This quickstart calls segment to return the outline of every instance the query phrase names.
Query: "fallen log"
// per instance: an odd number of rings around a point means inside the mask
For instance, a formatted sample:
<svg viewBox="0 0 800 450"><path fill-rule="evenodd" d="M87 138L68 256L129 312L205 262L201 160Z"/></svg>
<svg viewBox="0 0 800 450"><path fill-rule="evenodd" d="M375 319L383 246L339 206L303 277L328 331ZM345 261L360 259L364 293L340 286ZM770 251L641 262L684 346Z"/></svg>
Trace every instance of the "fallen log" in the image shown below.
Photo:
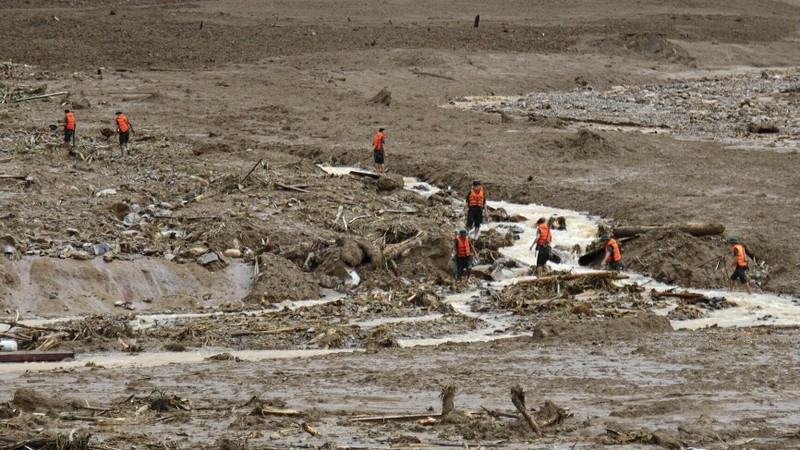
<svg viewBox="0 0 800 450"><path fill-rule="evenodd" d="M663 292L656 291L652 291L652 295L657 298L668 297L672 297L684 299L699 299L705 297L703 294L697 293L687 292L683 292L661 291Z"/></svg>
<svg viewBox="0 0 800 450"><path fill-rule="evenodd" d="M724 225L716 223L689 223L685 224L673 224L654 226L627 226L617 227L613 229L614 238L621 238L634 236L656 230L675 230L695 236L723 235L725 229Z"/></svg>
<svg viewBox="0 0 800 450"><path fill-rule="evenodd" d="M539 278L518 281L517 284L534 284L546 282L553 280L564 281L590 278L620 280L630 278L626 275L623 275L617 272L611 271L603 271L601 272L593 272L577 274L565 274L539 277Z"/></svg>
<svg viewBox="0 0 800 450"><path fill-rule="evenodd" d="M405 241L387 246L384 250L383 253L385 259L390 260L397 258L400 255L407 250L419 247L423 245L423 238L424 232L420 230L416 236Z"/></svg>
<svg viewBox="0 0 800 450"><path fill-rule="evenodd" d="M602 246L579 257L578 261L580 266L590 266L599 265L602 260L605 250L606 249ZM629 241L638 238L638 235L629 237L617 239L618 242L621 243Z"/></svg>
<svg viewBox="0 0 800 450"><path fill-rule="evenodd" d="M74 358L74 352L59 351L53 352L25 351L19 351L15 352L4 352L0 353L0 363L9 362L55 362L70 358Z"/></svg>
<svg viewBox="0 0 800 450"><path fill-rule="evenodd" d="M291 327L287 327L268 330L257 330L236 332L232 333L230 337L238 337L254 335L268 335L299 331L307 329L309 327L301 326L295 326Z"/></svg>
<svg viewBox="0 0 800 450"><path fill-rule="evenodd" d="M413 414L411 415L401 415L379 416L373 416L357 417L349 419L352 422L379 422L402 421L412 421L430 418L441 418L441 414Z"/></svg>

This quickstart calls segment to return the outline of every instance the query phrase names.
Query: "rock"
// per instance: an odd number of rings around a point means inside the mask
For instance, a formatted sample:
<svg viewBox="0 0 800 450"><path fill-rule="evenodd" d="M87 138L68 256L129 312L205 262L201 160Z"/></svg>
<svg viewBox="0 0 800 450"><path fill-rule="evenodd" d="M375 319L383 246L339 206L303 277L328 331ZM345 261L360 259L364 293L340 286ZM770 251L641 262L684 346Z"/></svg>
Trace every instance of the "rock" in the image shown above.
<svg viewBox="0 0 800 450"><path fill-rule="evenodd" d="M81 250L77 251L73 251L70 256L72 258L78 260L87 260L92 259L92 254L91 256L88 252Z"/></svg>
<svg viewBox="0 0 800 450"><path fill-rule="evenodd" d="M100 256L104 255L112 249L111 245L107 243L100 243L95 245L94 244L93 250L95 255Z"/></svg>
<svg viewBox="0 0 800 450"><path fill-rule="evenodd" d="M141 216L135 212L130 212L124 217L123 222L126 226L131 226L138 223L142 220Z"/></svg>
<svg viewBox="0 0 800 450"><path fill-rule="evenodd" d="M392 191L403 188L404 182L402 176L395 174L388 174L380 177L377 181L377 187L379 191Z"/></svg>
<svg viewBox="0 0 800 450"><path fill-rule="evenodd" d="M363 249L359 246L357 242L353 241L346 241L340 249L340 259L346 264L351 267L355 267L361 264L364 258L364 253Z"/></svg>
<svg viewBox="0 0 800 450"><path fill-rule="evenodd" d="M509 220L512 222L516 223L527 222L528 220L527 218L521 215L517 214L513 215L512 215Z"/></svg>
<svg viewBox="0 0 800 450"><path fill-rule="evenodd" d="M329 289L333 289L337 287L339 283L337 279L331 276L327 275L321 275L318 283L320 287Z"/></svg>
<svg viewBox="0 0 800 450"><path fill-rule="evenodd" d="M195 257L198 257L207 253L208 251L209 250L205 247L200 246L196 247L193 247L189 249L189 254L190 254Z"/></svg>
<svg viewBox="0 0 800 450"><path fill-rule="evenodd" d="M235 248L229 248L231 249L226 249L223 253L225 257L232 258L239 258L242 256L242 252L239 250Z"/></svg>
<svg viewBox="0 0 800 450"><path fill-rule="evenodd" d="M200 256L197 260L197 262L202 265L207 265L220 260L218 254L215 252L208 252Z"/></svg>
<svg viewBox="0 0 800 450"><path fill-rule="evenodd" d="M100 191L95 194L96 197L100 197L116 195L117 191L112 188L108 188L110 189L104 189Z"/></svg>
<svg viewBox="0 0 800 450"><path fill-rule="evenodd" d="M382 104L386 106L390 106L391 100L391 92L385 87L369 101L373 103L378 104Z"/></svg>
<svg viewBox="0 0 800 450"><path fill-rule="evenodd" d="M481 279L485 280L490 281L494 280L492 273L492 265L477 265L471 268L471 272L472 276Z"/></svg>
<svg viewBox="0 0 800 450"><path fill-rule="evenodd" d="M75 236L81 233L80 232L80 231L74 228L67 228L65 231L69 234L67 235Z"/></svg>

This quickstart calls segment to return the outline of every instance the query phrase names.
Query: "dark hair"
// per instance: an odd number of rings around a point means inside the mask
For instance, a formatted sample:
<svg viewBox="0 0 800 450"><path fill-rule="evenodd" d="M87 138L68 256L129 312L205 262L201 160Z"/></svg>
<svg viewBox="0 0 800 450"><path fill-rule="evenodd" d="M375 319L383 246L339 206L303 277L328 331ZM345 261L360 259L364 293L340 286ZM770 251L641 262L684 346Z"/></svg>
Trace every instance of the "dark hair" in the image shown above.
<svg viewBox="0 0 800 450"><path fill-rule="evenodd" d="M537 224L541 224L546 222L546 219L543 217L542 217L537 220Z"/></svg>
<svg viewBox="0 0 800 450"><path fill-rule="evenodd" d="M480 181L475 180L475 181L472 182L472 185L475 186L479 186L481 185Z"/></svg>
<svg viewBox="0 0 800 450"><path fill-rule="evenodd" d="M67 113L71 111L69 109L65 109L64 112Z"/></svg>
<svg viewBox="0 0 800 450"><path fill-rule="evenodd" d="M379 128L378 131L382 131L381 132L385 130L385 128Z"/></svg>

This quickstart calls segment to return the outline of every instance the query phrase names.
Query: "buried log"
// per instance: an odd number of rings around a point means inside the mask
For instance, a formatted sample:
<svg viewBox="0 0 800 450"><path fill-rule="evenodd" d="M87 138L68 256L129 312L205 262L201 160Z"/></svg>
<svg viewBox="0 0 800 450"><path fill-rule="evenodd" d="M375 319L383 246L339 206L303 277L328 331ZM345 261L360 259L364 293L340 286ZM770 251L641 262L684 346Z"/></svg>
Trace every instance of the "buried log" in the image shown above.
<svg viewBox="0 0 800 450"><path fill-rule="evenodd" d="M520 385L516 385L511 388L511 398L512 402L530 427L538 436L542 436L542 433L536 421L529 413L525 404L525 393Z"/></svg>
<svg viewBox="0 0 800 450"><path fill-rule="evenodd" d="M562 281L593 278L596 279L606 279L617 280L630 278L626 275L623 275L617 272L611 271L603 271L601 272L594 272L575 274L565 274L539 277L539 278L518 281L516 284L524 285L525 284L534 284L548 282L554 280Z"/></svg>
<svg viewBox="0 0 800 450"><path fill-rule="evenodd" d="M443 417L453 412L454 410L454 399L457 389L458 388L454 385L451 384L444 387L440 393L440 397L442 400L442 405L441 416Z"/></svg>
<svg viewBox="0 0 800 450"><path fill-rule="evenodd" d="M661 292L653 290L652 292L652 296L657 298L670 297L678 298L683 299L700 299L705 297L703 294L690 292L683 292L663 291Z"/></svg>
<svg viewBox="0 0 800 450"><path fill-rule="evenodd" d="M74 352L60 351L49 352L47 351L19 351L15 352L4 352L0 353L0 363L7 362L55 362L70 358L74 358Z"/></svg>
<svg viewBox="0 0 800 450"><path fill-rule="evenodd" d="M383 252L383 255L386 260L390 260L395 259L401 255L405 251L422 246L424 243L424 231L419 231L415 237L406 240L399 243L393 244L386 247Z"/></svg>
<svg viewBox="0 0 800 450"><path fill-rule="evenodd" d="M654 226L623 226L614 228L613 233L615 238L620 238L629 237L650 232L656 230L676 230L694 236L699 236L722 235L725 230L724 225L716 223L688 223L684 224L674 224Z"/></svg>

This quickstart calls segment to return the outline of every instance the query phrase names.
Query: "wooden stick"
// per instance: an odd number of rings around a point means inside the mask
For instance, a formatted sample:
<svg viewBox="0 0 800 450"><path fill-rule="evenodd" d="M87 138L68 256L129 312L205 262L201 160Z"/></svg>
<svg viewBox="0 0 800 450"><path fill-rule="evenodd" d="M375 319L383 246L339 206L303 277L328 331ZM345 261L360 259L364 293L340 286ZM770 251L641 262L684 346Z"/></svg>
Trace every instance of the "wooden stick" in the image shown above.
<svg viewBox="0 0 800 450"><path fill-rule="evenodd" d="M275 186L286 190L290 190L305 193L309 193L309 191L305 189L296 186L288 185L283 184L278 182L274 182Z"/></svg>
<svg viewBox="0 0 800 450"><path fill-rule="evenodd" d="M531 428L538 436L542 436L542 433L535 419L529 414L525 405L525 395L524 391L520 385L516 385L511 388L511 398L512 402L517 409Z"/></svg>
<svg viewBox="0 0 800 450"><path fill-rule="evenodd" d="M304 330L308 327L300 326L296 326L292 327L287 327L269 330L259 330L247 331L235 332L231 334L231 337L237 337L255 335L269 335Z"/></svg>
<svg viewBox="0 0 800 450"><path fill-rule="evenodd" d="M380 416L371 416L351 418L350 421L353 422L376 422L399 421L411 421L429 418L441 418L441 414L415 414L413 415L402 415Z"/></svg>
<svg viewBox="0 0 800 450"><path fill-rule="evenodd" d="M251 169L239 183L240 184L242 184L253 172L258 166L258 165L262 163L263 159L262 157Z"/></svg>
<svg viewBox="0 0 800 450"><path fill-rule="evenodd" d="M38 99L46 98L56 96L64 95L68 95L70 93L68 92L57 92L55 93L45 94L34 96L21 98L13 100L12 99L12 103L15 103L28 101Z"/></svg>
<svg viewBox="0 0 800 450"><path fill-rule="evenodd" d="M489 415L496 418L507 418L518 419L520 415L516 414L502 412L495 410L491 410L487 408L482 406L481 408Z"/></svg>
<svg viewBox="0 0 800 450"><path fill-rule="evenodd" d="M390 245L385 248L383 254L386 259L391 259L395 258L405 251L414 248L418 247L423 245L423 241L422 237L424 233L421 229L415 237L406 240L402 242Z"/></svg>

